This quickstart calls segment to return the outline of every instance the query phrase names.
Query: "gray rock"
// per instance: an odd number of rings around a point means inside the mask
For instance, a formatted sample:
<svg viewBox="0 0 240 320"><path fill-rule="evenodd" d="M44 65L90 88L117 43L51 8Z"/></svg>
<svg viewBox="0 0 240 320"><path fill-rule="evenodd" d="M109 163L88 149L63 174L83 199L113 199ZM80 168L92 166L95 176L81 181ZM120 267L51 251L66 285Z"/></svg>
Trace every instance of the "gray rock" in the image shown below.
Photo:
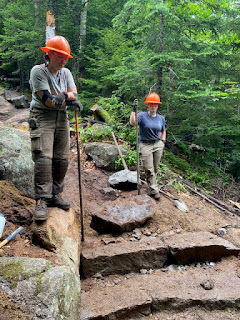
<svg viewBox="0 0 240 320"><path fill-rule="evenodd" d="M137 172L135 171L131 171L127 169L123 170L122 170L115 173L109 177L109 183L111 187L122 190L133 190L137 189Z"/></svg>
<svg viewBox="0 0 240 320"><path fill-rule="evenodd" d="M8 294L13 302L16 303L19 309L28 313L29 319L34 320L42 319L51 320L57 320L61 319L72 320L79 320L79 315L80 283L79 277L73 273L66 266L51 267L50 263L43 259L19 258L0 258L0 270L1 274L0 281L0 289Z"/></svg>
<svg viewBox="0 0 240 320"><path fill-rule="evenodd" d="M23 95L19 96L18 96L12 99L12 102L16 108L29 108L29 102L27 97Z"/></svg>
<svg viewBox="0 0 240 320"><path fill-rule="evenodd" d="M91 157L95 163L96 167L102 168L110 171L114 171L115 161L117 160L118 156L118 152L116 146L115 146L111 144L104 143L92 142L93 143L88 143L84 145L84 149L87 155ZM128 153L127 152L127 151L121 147L120 147L122 154Z"/></svg>
<svg viewBox="0 0 240 320"><path fill-rule="evenodd" d="M0 260L0 276L12 284L13 288L15 286L18 281L24 280L29 278L40 274L51 268L51 263L48 261L44 259L38 258L40 259L32 259L25 257L1 257Z"/></svg>
<svg viewBox="0 0 240 320"><path fill-rule="evenodd" d="M153 199L146 195L140 195L129 198L121 200L116 200L108 204L103 208L99 212L92 214L91 227L100 233L104 233L117 234L127 231L131 231L136 228L141 226L148 220L153 216L155 208L156 203Z"/></svg>
<svg viewBox="0 0 240 320"><path fill-rule="evenodd" d="M164 239L166 244L169 245L170 252L174 260L179 264L189 264L195 262L213 261L227 255L233 255L237 256L240 252L240 248L235 247L233 244L223 239L208 232L196 232L192 233L188 232L190 233L178 234Z"/></svg>
<svg viewBox="0 0 240 320"><path fill-rule="evenodd" d="M32 158L31 153L29 132L18 130L12 128L4 127L0 126L0 151L1 155L0 162L0 180L6 180L11 181L23 194L30 197L34 197L34 179L33 174L34 170Z"/></svg>
<svg viewBox="0 0 240 320"><path fill-rule="evenodd" d="M210 280L205 280L199 284L206 290L210 290L214 288L214 281Z"/></svg>

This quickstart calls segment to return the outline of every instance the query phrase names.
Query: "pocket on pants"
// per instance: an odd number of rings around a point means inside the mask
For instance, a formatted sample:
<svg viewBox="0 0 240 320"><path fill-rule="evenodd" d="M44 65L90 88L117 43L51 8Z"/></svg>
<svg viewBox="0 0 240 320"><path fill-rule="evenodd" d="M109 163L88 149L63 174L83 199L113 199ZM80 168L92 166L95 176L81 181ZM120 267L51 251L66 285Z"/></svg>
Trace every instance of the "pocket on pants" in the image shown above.
<svg viewBox="0 0 240 320"><path fill-rule="evenodd" d="M34 152L41 152L42 150L41 135L42 134L36 133L31 133L30 138L31 136L31 150Z"/></svg>

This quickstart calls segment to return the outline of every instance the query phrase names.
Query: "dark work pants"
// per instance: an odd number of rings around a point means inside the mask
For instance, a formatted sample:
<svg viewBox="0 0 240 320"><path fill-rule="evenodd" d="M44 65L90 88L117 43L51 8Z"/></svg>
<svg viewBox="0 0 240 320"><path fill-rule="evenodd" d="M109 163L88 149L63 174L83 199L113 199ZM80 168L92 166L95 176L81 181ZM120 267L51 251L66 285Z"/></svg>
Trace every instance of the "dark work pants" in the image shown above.
<svg viewBox="0 0 240 320"><path fill-rule="evenodd" d="M46 110L35 110L30 112L30 118L36 119L37 128L30 128L31 145L33 160L35 163L34 169L35 187L35 199L44 198L49 198L63 191L64 183L64 178L67 171L68 164L69 144L70 146L69 136L70 138L69 129L69 121L65 111Z"/></svg>

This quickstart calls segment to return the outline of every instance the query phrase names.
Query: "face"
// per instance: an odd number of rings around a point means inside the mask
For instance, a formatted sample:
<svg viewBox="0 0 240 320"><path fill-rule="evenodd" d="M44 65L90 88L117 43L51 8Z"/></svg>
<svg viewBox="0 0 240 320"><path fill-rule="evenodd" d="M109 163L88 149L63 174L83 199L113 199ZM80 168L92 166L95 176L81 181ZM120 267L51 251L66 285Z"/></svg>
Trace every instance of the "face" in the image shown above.
<svg viewBox="0 0 240 320"><path fill-rule="evenodd" d="M65 67L66 64L68 60L68 58L67 56L62 54L58 52L52 51L53 52L49 52L49 56L51 64L56 68L54 69L60 70L64 67Z"/></svg>
<svg viewBox="0 0 240 320"><path fill-rule="evenodd" d="M155 111L156 112L158 108L158 104L156 103L148 103L148 110L154 112Z"/></svg>

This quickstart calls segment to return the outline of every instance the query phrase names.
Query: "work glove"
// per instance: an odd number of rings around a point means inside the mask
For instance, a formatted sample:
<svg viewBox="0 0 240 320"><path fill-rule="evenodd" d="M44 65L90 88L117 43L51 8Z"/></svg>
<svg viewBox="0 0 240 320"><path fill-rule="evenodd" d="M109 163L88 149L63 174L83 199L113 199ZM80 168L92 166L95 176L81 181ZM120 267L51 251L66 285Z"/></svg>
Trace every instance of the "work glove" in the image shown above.
<svg viewBox="0 0 240 320"><path fill-rule="evenodd" d="M138 99L135 99L133 103L132 110L132 112L136 112L137 110L138 103Z"/></svg>
<svg viewBox="0 0 240 320"><path fill-rule="evenodd" d="M81 113L83 109L83 107L80 101L78 100L74 101L73 102L73 106L78 109L79 112Z"/></svg>
<svg viewBox="0 0 240 320"><path fill-rule="evenodd" d="M55 107L59 108L63 107L63 105L65 101L65 95L64 93L60 93L52 99L52 103L53 107Z"/></svg>

